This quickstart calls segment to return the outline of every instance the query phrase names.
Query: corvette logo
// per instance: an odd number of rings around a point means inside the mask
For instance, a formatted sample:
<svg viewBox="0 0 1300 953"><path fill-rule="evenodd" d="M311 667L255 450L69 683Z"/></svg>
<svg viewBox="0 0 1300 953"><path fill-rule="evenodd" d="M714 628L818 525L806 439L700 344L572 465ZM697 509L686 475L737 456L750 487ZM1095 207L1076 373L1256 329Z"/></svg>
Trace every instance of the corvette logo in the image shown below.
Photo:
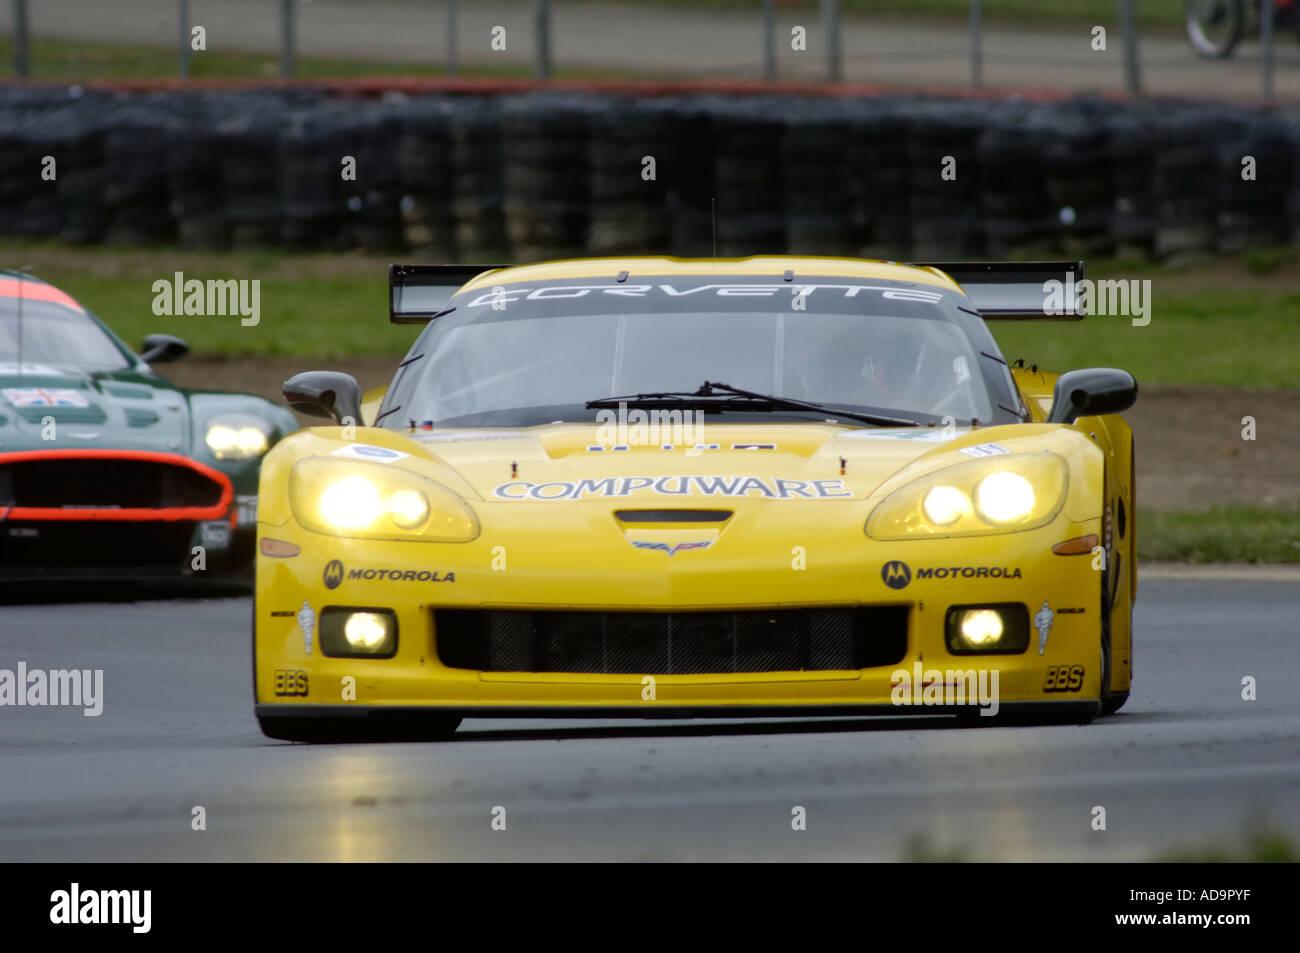
<svg viewBox="0 0 1300 953"><path fill-rule="evenodd" d="M708 548L711 544L712 540L689 541L670 545L665 542L657 541L631 540L632 545L638 548L650 550L656 550L666 552L670 558L677 553L683 551Z"/></svg>
<svg viewBox="0 0 1300 953"><path fill-rule="evenodd" d="M674 556L686 550L699 549L707 549L715 543L711 540L695 540L688 542L680 542L674 543L670 546L665 542L661 542L654 540L628 540L639 549L652 549L662 551L670 556Z"/></svg>

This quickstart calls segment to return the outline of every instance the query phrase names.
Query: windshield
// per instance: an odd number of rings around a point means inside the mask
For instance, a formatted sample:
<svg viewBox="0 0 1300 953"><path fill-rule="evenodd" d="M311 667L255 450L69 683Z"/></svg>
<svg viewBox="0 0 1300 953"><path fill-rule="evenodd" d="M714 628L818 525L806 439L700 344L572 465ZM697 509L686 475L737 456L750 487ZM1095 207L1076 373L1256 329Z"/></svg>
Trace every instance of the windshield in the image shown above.
<svg viewBox="0 0 1300 953"><path fill-rule="evenodd" d="M129 366L125 356L95 321L85 314L51 302L29 299L22 303L21 362L69 365L98 369L115 369ZM19 338L18 303L16 298L2 297L0 301L0 363L15 363L19 357Z"/></svg>
<svg viewBox="0 0 1300 953"><path fill-rule="evenodd" d="M697 296L672 285L674 294L656 294L654 285L617 288L628 297L580 295L562 287L545 297L513 296L491 307L491 296L463 297L456 310L435 321L418 340L390 390L379 424L403 428L412 420L451 426L521 426L558 420L595 420L585 402L612 396L665 391L696 391L704 380L723 381L732 387L844 409L883 413L926 421L992 419L995 412L981 367L982 357L942 296L893 301L865 295L813 295L792 309L790 285L764 301L758 294ZM784 407L761 415L814 420L827 415ZM727 418L755 419L759 411L733 402ZM653 289L635 298L638 288Z"/></svg>

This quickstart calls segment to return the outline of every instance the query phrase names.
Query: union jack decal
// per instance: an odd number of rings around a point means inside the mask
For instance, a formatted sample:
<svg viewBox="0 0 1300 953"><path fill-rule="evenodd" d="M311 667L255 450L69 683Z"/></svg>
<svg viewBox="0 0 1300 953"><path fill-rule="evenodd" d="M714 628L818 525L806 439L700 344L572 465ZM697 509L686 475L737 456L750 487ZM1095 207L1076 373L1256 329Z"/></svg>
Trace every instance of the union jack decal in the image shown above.
<svg viewBox="0 0 1300 953"><path fill-rule="evenodd" d="M75 389L57 388L38 388L8 388L3 390L4 396L16 407L88 407L89 403L85 396Z"/></svg>

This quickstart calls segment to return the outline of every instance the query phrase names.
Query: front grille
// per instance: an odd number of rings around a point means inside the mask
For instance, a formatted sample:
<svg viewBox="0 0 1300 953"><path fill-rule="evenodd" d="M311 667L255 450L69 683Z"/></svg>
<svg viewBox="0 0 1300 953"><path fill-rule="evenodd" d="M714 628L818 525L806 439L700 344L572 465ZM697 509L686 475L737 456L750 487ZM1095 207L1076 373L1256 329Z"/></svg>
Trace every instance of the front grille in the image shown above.
<svg viewBox="0 0 1300 953"><path fill-rule="evenodd" d="M450 667L486 671L628 674L696 674L857 669L899 663L906 654L908 609L904 605L848 609L812 609L691 612L632 612L479 610L435 609L435 635L440 661Z"/></svg>
<svg viewBox="0 0 1300 953"><path fill-rule="evenodd" d="M214 506L220 502L223 488L218 482L191 468L177 464L126 458L71 457L67 458L32 458L0 463L0 506L31 508L91 507L98 508L165 508Z"/></svg>

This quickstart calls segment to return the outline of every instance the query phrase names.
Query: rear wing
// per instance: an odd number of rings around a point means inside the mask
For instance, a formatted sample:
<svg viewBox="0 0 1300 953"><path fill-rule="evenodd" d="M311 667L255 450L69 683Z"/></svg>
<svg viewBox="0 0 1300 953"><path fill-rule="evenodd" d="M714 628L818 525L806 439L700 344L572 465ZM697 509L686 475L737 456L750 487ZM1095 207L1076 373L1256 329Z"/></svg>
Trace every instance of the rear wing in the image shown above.
<svg viewBox="0 0 1300 953"><path fill-rule="evenodd" d="M425 323L436 317L445 310L450 299L462 286L483 273L509 266L503 265L393 265L389 269L389 308L390 322L396 324L408 324Z"/></svg>
<svg viewBox="0 0 1300 953"><path fill-rule="evenodd" d="M958 283L985 320L1080 320L1086 315L1079 305L1080 285L1084 278L1085 266L1083 261L1039 262L918 262L911 265L939 270ZM394 265L389 268L389 322L396 324L425 323L444 312L450 299L462 286L481 274L510 266L504 265Z"/></svg>
<svg viewBox="0 0 1300 953"><path fill-rule="evenodd" d="M1080 320L1086 315L1079 302L1080 284L1084 279L1085 265L1084 261L1036 262L929 262L911 264L942 271L958 283L984 318L994 320Z"/></svg>

